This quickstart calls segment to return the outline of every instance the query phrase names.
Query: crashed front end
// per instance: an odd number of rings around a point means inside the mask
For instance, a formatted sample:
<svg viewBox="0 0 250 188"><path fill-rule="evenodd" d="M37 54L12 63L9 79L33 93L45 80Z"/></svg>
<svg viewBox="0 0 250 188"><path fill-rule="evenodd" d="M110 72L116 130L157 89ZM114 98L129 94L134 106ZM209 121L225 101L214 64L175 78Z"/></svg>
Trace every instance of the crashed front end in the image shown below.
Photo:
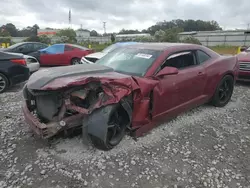
<svg viewBox="0 0 250 188"><path fill-rule="evenodd" d="M25 101L22 108L23 110L26 122L27 122L36 134L43 138L49 138L55 135L59 132L69 130L67 129L78 127L82 125L82 121L84 117L89 114L96 108L102 106L103 102L107 101L108 99L107 95L105 95L99 83L91 83L81 87L76 87L51 91L43 91L29 90L25 85L23 92L24 97Z"/></svg>

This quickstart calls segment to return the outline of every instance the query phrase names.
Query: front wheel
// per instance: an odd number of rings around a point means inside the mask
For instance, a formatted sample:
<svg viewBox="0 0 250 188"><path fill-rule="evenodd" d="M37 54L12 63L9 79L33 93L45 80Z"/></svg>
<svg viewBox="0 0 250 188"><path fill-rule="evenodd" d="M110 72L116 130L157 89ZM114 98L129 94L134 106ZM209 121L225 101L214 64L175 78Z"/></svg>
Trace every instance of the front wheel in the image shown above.
<svg viewBox="0 0 250 188"><path fill-rule="evenodd" d="M89 137L94 146L99 149L107 151L108 150L110 150L121 142L126 133L126 129L129 123L129 119L127 113L123 108L122 106L118 104L119 105L112 106L111 110L109 106L103 107L104 109L102 110L107 110L108 121L107 122L106 138L105 139L101 139L95 136L90 134ZM98 124L100 125L98 126L106 126L104 125Z"/></svg>
<svg viewBox="0 0 250 188"><path fill-rule="evenodd" d="M5 75L4 75L0 73L0 93L2 93L7 89L8 85L8 80Z"/></svg>
<svg viewBox="0 0 250 188"><path fill-rule="evenodd" d="M81 62L80 58L73 58L71 61L71 65L76 65L81 64Z"/></svg>
<svg viewBox="0 0 250 188"><path fill-rule="evenodd" d="M234 87L234 80L232 76L231 75L227 75L223 77L223 78L220 82L218 86L212 99L212 104L217 107L224 107L230 100L233 93Z"/></svg>

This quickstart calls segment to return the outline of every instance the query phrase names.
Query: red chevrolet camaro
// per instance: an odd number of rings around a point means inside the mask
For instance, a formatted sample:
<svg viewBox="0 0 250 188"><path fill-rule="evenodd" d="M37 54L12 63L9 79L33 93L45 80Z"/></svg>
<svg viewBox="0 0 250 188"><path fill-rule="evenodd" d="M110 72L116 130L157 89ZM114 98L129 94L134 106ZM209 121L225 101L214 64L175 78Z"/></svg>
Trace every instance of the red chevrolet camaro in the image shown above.
<svg viewBox="0 0 250 188"><path fill-rule="evenodd" d="M59 65L71 65L80 64L81 59L82 57L94 52L92 49L88 49L88 48L73 44L55 44L43 49L40 50L36 53L31 54L36 57L39 61L41 66L45 65L47 66L49 66L54 65L52 66Z"/></svg>
<svg viewBox="0 0 250 188"><path fill-rule="evenodd" d="M98 148L105 150L109 150L118 144L128 130L135 137L142 135L160 123L169 119L187 110L209 102L213 105L219 107L223 107L229 102L233 92L235 80L238 74L239 66L236 57L221 56L213 51L203 46L190 44L170 43L145 43L126 46L109 53L94 64L85 64L66 67L60 67L43 70L33 74L24 88L24 95L25 101L23 106L23 110L26 121L35 132L43 138L49 138L61 131L67 132L73 128L83 128L83 137L89 137L93 144Z"/></svg>
<svg viewBox="0 0 250 188"><path fill-rule="evenodd" d="M239 63L240 68L239 69L239 73L238 78L237 80L241 81L245 81L250 82L250 48L246 48L246 50L237 55Z"/></svg>

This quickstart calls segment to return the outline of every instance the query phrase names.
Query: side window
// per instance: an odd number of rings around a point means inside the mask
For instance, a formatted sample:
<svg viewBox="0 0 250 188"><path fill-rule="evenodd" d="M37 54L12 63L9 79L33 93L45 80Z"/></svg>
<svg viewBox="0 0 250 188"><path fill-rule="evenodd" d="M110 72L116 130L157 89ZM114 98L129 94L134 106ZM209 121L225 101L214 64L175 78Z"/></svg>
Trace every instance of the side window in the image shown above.
<svg viewBox="0 0 250 188"><path fill-rule="evenodd" d="M162 69L167 66L174 67L178 69L182 69L196 65L197 65L197 61L196 60L195 55L192 51L188 51L186 52L182 52L170 55L162 66L161 69Z"/></svg>
<svg viewBox="0 0 250 188"><path fill-rule="evenodd" d="M72 51L73 49L74 48L68 45L65 45L65 49L63 50L68 51Z"/></svg>
<svg viewBox="0 0 250 188"><path fill-rule="evenodd" d="M34 49L35 51L38 50L46 48L48 46L46 46L42 44L34 44Z"/></svg>
<svg viewBox="0 0 250 188"><path fill-rule="evenodd" d="M197 53L197 57L200 64L202 64L203 63L211 58L209 55L204 52L200 50L198 50Z"/></svg>
<svg viewBox="0 0 250 188"><path fill-rule="evenodd" d="M34 48L33 44L24 44L20 46L19 45L16 49L16 52L23 53L25 53L32 52Z"/></svg>

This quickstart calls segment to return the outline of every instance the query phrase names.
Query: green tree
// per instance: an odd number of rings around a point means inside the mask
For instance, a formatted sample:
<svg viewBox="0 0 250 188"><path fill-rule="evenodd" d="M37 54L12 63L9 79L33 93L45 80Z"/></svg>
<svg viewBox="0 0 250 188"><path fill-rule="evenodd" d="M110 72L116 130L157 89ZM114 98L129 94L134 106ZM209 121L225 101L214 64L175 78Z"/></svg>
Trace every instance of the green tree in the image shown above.
<svg viewBox="0 0 250 188"><path fill-rule="evenodd" d="M11 36L9 32L4 28L0 28L0 36L3 37L10 37Z"/></svg>
<svg viewBox="0 0 250 188"><path fill-rule="evenodd" d="M29 37L24 40L26 42L40 42L40 38L37 36L33 35Z"/></svg>
<svg viewBox="0 0 250 188"><path fill-rule="evenodd" d="M47 44L51 44L51 39L46 35L43 35L39 36L40 43L41 42Z"/></svg>
<svg viewBox="0 0 250 188"><path fill-rule="evenodd" d="M76 33L73 29L67 28L69 29L63 29L58 31L56 35L57 36L61 38L64 37L63 40L64 38L65 43L75 43L76 41Z"/></svg>
<svg viewBox="0 0 250 188"><path fill-rule="evenodd" d="M32 26L31 30L32 34L37 36L37 32L39 28L40 27L36 24Z"/></svg>
<svg viewBox="0 0 250 188"><path fill-rule="evenodd" d="M16 37L18 36L18 31L14 24L10 23L6 23L8 24L1 26L1 28L0 29L4 29L6 31L11 35L9 36Z"/></svg>
<svg viewBox="0 0 250 188"><path fill-rule="evenodd" d="M111 40L113 44L115 42L115 38L114 34L111 34Z"/></svg>
<svg viewBox="0 0 250 188"><path fill-rule="evenodd" d="M90 36L98 36L98 35L97 31L93 30L90 32Z"/></svg>
<svg viewBox="0 0 250 188"><path fill-rule="evenodd" d="M142 33L140 31L136 30L127 30L123 29L117 34L135 34Z"/></svg>
<svg viewBox="0 0 250 188"><path fill-rule="evenodd" d="M188 37L180 41L183 43L188 43L201 45L201 42L197 39L191 36Z"/></svg>
<svg viewBox="0 0 250 188"><path fill-rule="evenodd" d="M168 29L164 31L162 30L156 31L154 37L157 42L179 42L179 38L178 33L182 32L184 30L180 28L170 28L172 29Z"/></svg>

